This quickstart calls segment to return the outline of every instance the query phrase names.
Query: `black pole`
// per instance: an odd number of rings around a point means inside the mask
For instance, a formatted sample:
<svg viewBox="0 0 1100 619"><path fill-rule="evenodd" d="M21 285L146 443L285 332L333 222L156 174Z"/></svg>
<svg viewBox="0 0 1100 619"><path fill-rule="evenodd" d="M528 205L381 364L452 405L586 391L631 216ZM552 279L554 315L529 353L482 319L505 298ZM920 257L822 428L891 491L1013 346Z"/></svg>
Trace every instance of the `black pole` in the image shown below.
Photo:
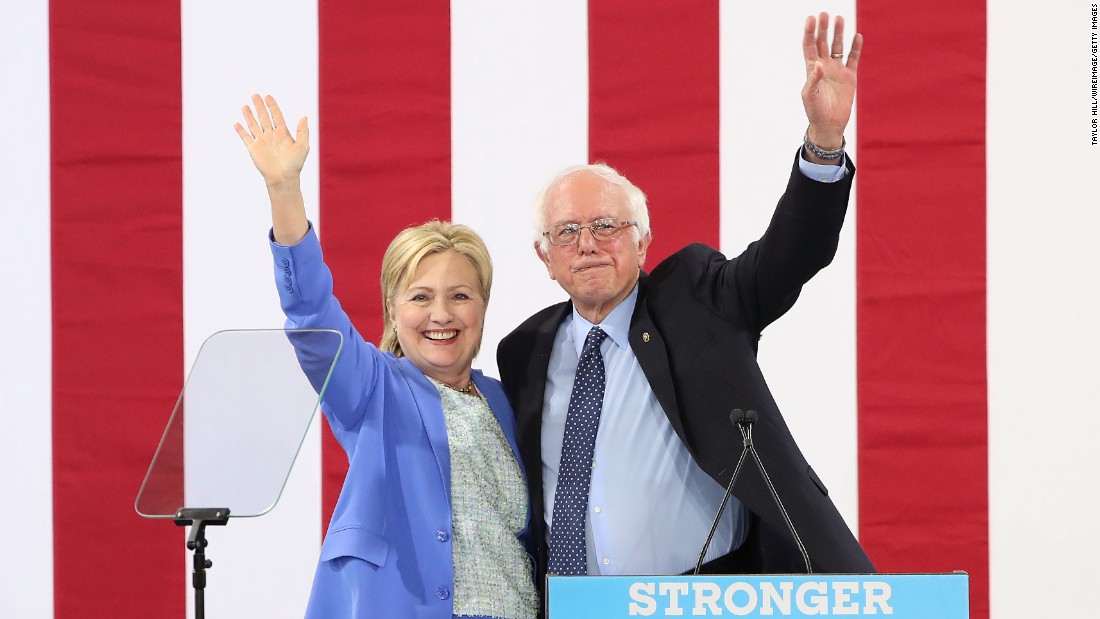
<svg viewBox="0 0 1100 619"><path fill-rule="evenodd" d="M223 526L228 523L229 508L180 508L177 512L174 522L180 526L192 526L186 547L194 552L192 582L194 590L195 610L195 619L204 619L204 592L206 585L206 569L212 568L212 561L207 559L205 555L205 549L208 543L205 537L205 529L206 525L215 526Z"/></svg>

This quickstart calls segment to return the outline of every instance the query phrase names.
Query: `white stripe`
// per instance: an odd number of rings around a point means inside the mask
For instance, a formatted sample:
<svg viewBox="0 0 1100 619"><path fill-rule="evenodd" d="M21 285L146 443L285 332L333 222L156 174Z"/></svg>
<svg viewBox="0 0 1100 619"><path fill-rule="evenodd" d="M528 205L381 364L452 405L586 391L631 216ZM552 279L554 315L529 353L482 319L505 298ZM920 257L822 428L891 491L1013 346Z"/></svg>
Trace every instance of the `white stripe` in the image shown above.
<svg viewBox="0 0 1100 619"><path fill-rule="evenodd" d="M282 327L266 234L271 222L264 184L232 126L242 118L240 110L253 92L276 95L292 129L300 116L310 116L311 149L302 180L311 219L317 221L318 190L317 7L311 2L280 6L278 10L259 0L226 4L215 0L185 0L182 4L184 199L184 304L185 368L189 368L202 341L214 331L231 328ZM206 606L212 614L228 616L294 616L303 614L318 556L321 532L320 435L316 419L277 507L262 518L233 519L226 527L208 529L209 555L216 565L208 574ZM190 572L190 555L181 556Z"/></svg>
<svg viewBox="0 0 1100 619"><path fill-rule="evenodd" d="M721 4L720 45L721 247L726 255L736 255L763 233L786 182L807 122L799 94L806 78L801 43L803 21L809 13L823 10L845 16L847 46L855 32L855 5L851 0L835 0L815 5ZM836 259L807 285L793 310L763 332L759 360L777 401L803 453L830 490L830 495L855 533L858 528L855 344L855 199L854 191ZM855 121L854 116L845 137L855 160Z"/></svg>
<svg viewBox="0 0 1100 619"><path fill-rule="evenodd" d="M1098 252L1094 186L1100 147L1089 146L1088 2L1062 12L1024 13L1002 2L989 5L989 283L990 548L993 616L1071 615L1089 607L1088 559L1100 549L1088 517L1100 508L1100 474L1092 452L1099 432L1095 363ZM230 126L252 90L273 92L291 115L310 114L314 148L306 169L307 202L317 205L316 7L273 13L255 0L244 7L184 2L185 294L186 368L203 338L218 328L280 325L263 233L269 223L262 186ZM522 318L562 295L530 253L528 218L530 195L555 168L586 159L586 8L576 2L551 14L488 13L462 2L453 8L454 216L484 232L496 259L498 279L480 365L493 373L495 341ZM8 254L35 270L7 272L7 301L0 308L0 417L15 439L0 453L0 496L15 497L20 513L5 512L0 527L9 532L3 550L20 559L0 571L0 589L12 616L53 616L50 426L49 120L47 3L17 3L5 16L0 44L0 79L19 88L18 96L0 98L11 148L0 154L0 184L10 192L0 207L12 231ZM802 14L820 6L799 9L742 7L722 11L722 248L733 254L761 231L783 183L804 122L797 96L802 80L799 40ZM854 402L853 310L854 284L827 279L851 276L852 211L838 260L813 282L792 312L764 335L761 360L794 432L851 524L855 525ZM268 516L212 530L207 606L213 611L244 616L297 614L305 603L320 537L319 458L314 434L279 507ZM1042 155L1018 162L1021 142ZM517 162L497 174L484 162ZM243 37L264 30L259 44ZM837 334L820 325L846 325ZM849 7L837 8L854 23Z"/></svg>
<svg viewBox="0 0 1100 619"><path fill-rule="evenodd" d="M588 107L587 4L581 0L549 4L452 2L452 218L472 226L485 239L494 262L494 284L481 352L474 365L497 377L495 354L497 342L523 320L543 307L565 299L565 294L548 276L532 247L532 206L535 193L559 168L587 162Z"/></svg>
<svg viewBox="0 0 1100 619"><path fill-rule="evenodd" d="M52 400L51 361L50 198L48 1L33 0L6 5L0 29L0 83L14 86L0 100L0 118L5 119L4 138L8 146L0 150L0 186L6 195L0 202L0 212L6 225L4 301L0 305L0 417L6 439L0 453L0 491L5 507L0 518L4 559L0 564L0 593L6 615L22 617L50 617L53 613L52 456L51 421Z"/></svg>
<svg viewBox="0 0 1100 619"><path fill-rule="evenodd" d="M1089 144L1098 117L1091 109L1093 101L1090 38L1100 36L1091 21L1090 2L1071 3L1056 10L1022 10L1017 3L993 2L988 5L987 162L988 347L991 605L993 617L1082 616L1095 613L1094 559L1100 552L1100 536L1096 532L1096 514L1100 512L1100 469L1096 455L1100 429L1097 351L1100 347L1100 330L1096 326L1100 296L1099 199L1100 145Z"/></svg>

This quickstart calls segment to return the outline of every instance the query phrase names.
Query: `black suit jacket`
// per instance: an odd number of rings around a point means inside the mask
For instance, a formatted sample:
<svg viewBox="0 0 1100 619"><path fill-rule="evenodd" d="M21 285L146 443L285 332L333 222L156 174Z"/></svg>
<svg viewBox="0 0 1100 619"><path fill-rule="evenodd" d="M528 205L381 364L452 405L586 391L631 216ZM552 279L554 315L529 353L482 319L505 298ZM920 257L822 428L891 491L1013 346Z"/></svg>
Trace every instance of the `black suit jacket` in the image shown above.
<svg viewBox="0 0 1100 619"><path fill-rule="evenodd" d="M725 488L742 450L742 437L729 420L732 408L757 410L760 418L753 431L754 443L810 557L815 573L874 572L874 568L828 496L827 490L801 453L775 403L755 358L762 329L790 309L805 282L831 261L835 253L855 170L851 163L845 180L830 184L809 180L797 168L797 158L791 177L764 236L731 261L705 245L689 245L640 276L638 300L631 321L629 343L670 423L700 467ZM567 301L538 312L500 342L497 361L505 389L517 415L519 445L531 487L534 538L538 544L540 587L548 564L542 487L541 422L547 368L556 331L573 306ZM738 554L735 570L751 573L804 573L804 562L756 466L747 460L734 492L751 513L749 538ZM645 457L644 447L637 447L638 458Z"/></svg>

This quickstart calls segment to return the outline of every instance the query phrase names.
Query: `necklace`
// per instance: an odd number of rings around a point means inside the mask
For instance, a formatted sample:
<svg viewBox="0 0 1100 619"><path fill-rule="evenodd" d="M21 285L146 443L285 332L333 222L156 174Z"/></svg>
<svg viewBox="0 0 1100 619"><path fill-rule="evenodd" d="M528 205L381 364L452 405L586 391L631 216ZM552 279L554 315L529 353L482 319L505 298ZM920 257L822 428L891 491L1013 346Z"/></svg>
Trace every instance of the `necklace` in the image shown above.
<svg viewBox="0 0 1100 619"><path fill-rule="evenodd" d="M445 382L429 376L430 380L435 383L457 392L469 395L473 392L475 385L470 379L464 387L455 387Z"/></svg>
<svg viewBox="0 0 1100 619"><path fill-rule="evenodd" d="M454 387L450 385L446 385L450 388L455 391L466 394L470 394L474 387L474 385L471 380L465 387Z"/></svg>

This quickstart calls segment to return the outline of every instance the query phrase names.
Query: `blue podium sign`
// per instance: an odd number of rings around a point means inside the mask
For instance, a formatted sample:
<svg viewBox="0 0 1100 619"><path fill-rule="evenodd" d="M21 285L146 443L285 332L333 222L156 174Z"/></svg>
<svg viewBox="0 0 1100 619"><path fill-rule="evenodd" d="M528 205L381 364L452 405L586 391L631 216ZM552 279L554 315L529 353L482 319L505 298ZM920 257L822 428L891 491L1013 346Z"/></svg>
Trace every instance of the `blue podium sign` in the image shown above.
<svg viewBox="0 0 1100 619"><path fill-rule="evenodd" d="M946 574L862 574L695 576L550 576L547 580L548 619L613 619L641 617L815 617L832 616L855 617L889 617L893 619L965 619L969 618L968 574L961 572Z"/></svg>

